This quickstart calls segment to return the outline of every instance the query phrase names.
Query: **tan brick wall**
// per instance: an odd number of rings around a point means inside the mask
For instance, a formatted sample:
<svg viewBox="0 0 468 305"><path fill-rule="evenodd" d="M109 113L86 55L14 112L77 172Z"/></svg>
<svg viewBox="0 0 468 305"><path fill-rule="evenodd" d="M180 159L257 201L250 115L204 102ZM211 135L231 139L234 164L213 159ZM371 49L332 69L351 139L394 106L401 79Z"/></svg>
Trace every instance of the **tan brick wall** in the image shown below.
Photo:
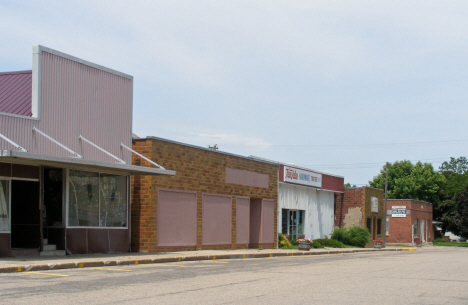
<svg viewBox="0 0 468 305"><path fill-rule="evenodd" d="M132 177L131 190L132 205L131 209L132 215L132 247L133 251L150 252L181 250L210 249L232 249L245 248L249 245L239 245L235 244L236 232L236 196L255 198L273 199L275 203L274 220L274 243L259 245L264 248L275 248L277 244L277 210L278 188L278 166L221 153L155 139L139 139L134 141L133 149L149 158L169 170L173 170L177 172L176 176L164 176ZM157 248L157 192L158 188L162 188L193 191L197 191L197 247ZM214 246L202 246L202 193L233 195L232 204L232 240L230 245ZM225 171L226 167L269 175L269 188L264 188L225 183ZM133 165L152 166L150 163L133 154Z"/></svg>

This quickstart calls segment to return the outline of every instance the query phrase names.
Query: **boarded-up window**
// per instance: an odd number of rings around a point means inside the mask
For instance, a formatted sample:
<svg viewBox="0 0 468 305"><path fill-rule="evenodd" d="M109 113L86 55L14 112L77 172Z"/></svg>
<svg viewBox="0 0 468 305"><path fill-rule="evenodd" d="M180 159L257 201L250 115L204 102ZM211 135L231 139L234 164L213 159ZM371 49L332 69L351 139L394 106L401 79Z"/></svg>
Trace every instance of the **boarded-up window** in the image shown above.
<svg viewBox="0 0 468 305"><path fill-rule="evenodd" d="M265 200L264 198L263 203L263 214L262 243L266 244L273 243L274 243L274 201L272 200Z"/></svg>
<svg viewBox="0 0 468 305"><path fill-rule="evenodd" d="M167 190L159 190L158 197L158 208L157 212L158 216L157 243L158 246L196 246L196 222L197 214L196 192L190 192Z"/></svg>
<svg viewBox="0 0 468 305"><path fill-rule="evenodd" d="M210 194L203 194L202 203L202 245L227 245L231 244L231 229L232 201L231 196L227 196Z"/></svg>
<svg viewBox="0 0 468 305"><path fill-rule="evenodd" d="M236 199L236 244L248 244L250 235L250 198L238 197Z"/></svg>

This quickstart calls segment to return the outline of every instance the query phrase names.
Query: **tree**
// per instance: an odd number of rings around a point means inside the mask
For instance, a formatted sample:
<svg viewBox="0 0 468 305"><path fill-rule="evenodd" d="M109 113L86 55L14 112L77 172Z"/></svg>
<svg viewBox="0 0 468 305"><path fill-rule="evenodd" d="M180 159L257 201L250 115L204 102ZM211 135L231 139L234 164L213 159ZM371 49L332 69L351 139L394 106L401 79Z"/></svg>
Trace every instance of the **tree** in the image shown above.
<svg viewBox="0 0 468 305"><path fill-rule="evenodd" d="M456 197L459 194L468 186L468 161L466 157L459 157L458 159L450 158L450 162L443 162L439 169L441 173L446 179L446 184L441 193L441 203L438 208L438 212L441 216L440 219L443 223L443 229L444 231L448 230L455 234L461 234L463 219L459 219L463 213L458 209L460 209L458 201Z"/></svg>
<svg viewBox="0 0 468 305"><path fill-rule="evenodd" d="M455 196L456 204L456 208L454 212L454 216L452 220L456 229L452 231L454 233L463 237L468 238L468 187L465 187L462 191Z"/></svg>
<svg viewBox="0 0 468 305"><path fill-rule="evenodd" d="M445 198L443 199L454 199L453 197L457 194L461 192L468 184L468 161L466 157L460 157L456 159L451 157L449 162L443 162L439 169L446 179L447 183L442 194Z"/></svg>
<svg viewBox="0 0 468 305"><path fill-rule="evenodd" d="M397 161L393 164L389 163L388 172L388 190L387 194L389 199L412 199L424 201L432 203L436 214L437 214L437 209L440 203L441 192L445 186L446 180L444 176L434 170L432 164L419 162L413 164L407 160ZM385 188L386 166L383 166L380 172L369 184L372 187L383 189ZM441 214L436 216L440 218Z"/></svg>

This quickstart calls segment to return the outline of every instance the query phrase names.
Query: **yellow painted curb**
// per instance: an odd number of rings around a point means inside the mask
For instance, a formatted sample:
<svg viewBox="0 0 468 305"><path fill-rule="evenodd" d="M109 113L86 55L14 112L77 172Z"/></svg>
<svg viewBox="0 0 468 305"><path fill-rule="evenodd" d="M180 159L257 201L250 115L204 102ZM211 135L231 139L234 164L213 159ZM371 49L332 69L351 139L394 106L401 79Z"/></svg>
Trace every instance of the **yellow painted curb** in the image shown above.
<svg viewBox="0 0 468 305"><path fill-rule="evenodd" d="M403 248L402 251L415 251L418 249L414 248Z"/></svg>

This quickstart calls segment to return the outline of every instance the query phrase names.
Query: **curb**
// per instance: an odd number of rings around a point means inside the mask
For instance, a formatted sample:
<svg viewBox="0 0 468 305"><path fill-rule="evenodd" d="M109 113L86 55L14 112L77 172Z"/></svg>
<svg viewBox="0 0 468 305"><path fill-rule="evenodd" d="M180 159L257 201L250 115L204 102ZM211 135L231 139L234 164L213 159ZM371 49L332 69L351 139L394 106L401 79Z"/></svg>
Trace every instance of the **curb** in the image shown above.
<svg viewBox="0 0 468 305"><path fill-rule="evenodd" d="M262 258L288 256L301 256L326 255L371 252L407 251L416 251L416 248L402 248L386 249L365 249L343 250L334 250L315 252L291 252L273 253L237 254L203 255L183 257L149 258L120 260L101 261L91 261L58 263L54 264L55 263L16 266L0 267L0 273L8 273L30 271L38 271L66 269L110 266L129 265L150 264L165 263L187 261L198 261L224 259L235 259L258 258Z"/></svg>

